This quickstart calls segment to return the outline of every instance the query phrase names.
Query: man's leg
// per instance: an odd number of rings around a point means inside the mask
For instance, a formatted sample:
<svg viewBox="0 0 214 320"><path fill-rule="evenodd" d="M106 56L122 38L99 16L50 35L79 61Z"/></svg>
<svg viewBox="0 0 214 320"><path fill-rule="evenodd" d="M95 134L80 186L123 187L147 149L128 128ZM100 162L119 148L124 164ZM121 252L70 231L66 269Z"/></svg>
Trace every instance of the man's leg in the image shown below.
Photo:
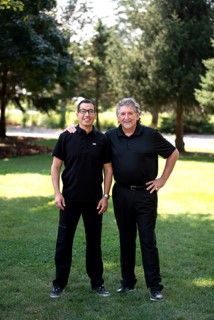
<svg viewBox="0 0 214 320"><path fill-rule="evenodd" d="M59 287L62 289L65 287L68 281L71 266L72 258L72 249L74 236L76 229L80 216L80 209L78 205L73 205L71 206L66 206L64 210L60 212L57 241L56 246L55 259L56 273L56 277L53 283L53 287Z"/></svg>
<svg viewBox="0 0 214 320"><path fill-rule="evenodd" d="M146 189L142 191L138 191L136 206L135 206L137 214L137 222L139 235L142 254L142 258L145 276L146 283L148 288L160 291L164 288L160 283L161 281L159 261L159 257L158 250L156 244L156 240L155 229L157 214L157 194L155 193L150 194Z"/></svg>
<svg viewBox="0 0 214 320"><path fill-rule="evenodd" d="M136 281L135 273L134 271L135 267L136 247L136 219L134 211L132 205L133 197L133 193L129 190L115 185L113 191L113 202L115 215L119 231L120 245L120 261L121 263L122 287L134 288Z"/></svg>
<svg viewBox="0 0 214 320"><path fill-rule="evenodd" d="M86 270L88 275L91 280L91 285L92 289L99 287L104 283L103 276L103 266L101 246L102 221L102 214L99 215L96 208L98 203L85 203L83 206L83 220L85 229L86 237Z"/></svg>

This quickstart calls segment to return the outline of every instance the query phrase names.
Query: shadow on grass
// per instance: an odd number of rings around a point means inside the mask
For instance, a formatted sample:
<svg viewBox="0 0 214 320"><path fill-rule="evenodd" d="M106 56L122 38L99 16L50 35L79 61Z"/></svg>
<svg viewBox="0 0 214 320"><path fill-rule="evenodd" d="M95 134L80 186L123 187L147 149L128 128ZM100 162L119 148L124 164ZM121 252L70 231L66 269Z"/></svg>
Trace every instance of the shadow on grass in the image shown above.
<svg viewBox="0 0 214 320"><path fill-rule="evenodd" d="M79 223L75 238L73 254L73 264L67 289L62 299L56 302L50 301L48 294L52 277L54 273L54 264L53 260L55 245L58 216L57 212L50 197L32 197L9 200L0 198L1 223L0 228L1 239L0 246L1 256L0 260L2 289L4 293L1 304L4 319L85 319L107 319L147 319L163 320L182 319L209 319L211 313L212 297L212 235L213 230L211 216L198 213L192 214L160 215L157 224L157 235L166 300L164 304L149 304L148 295L143 278L141 263L139 242L137 246L137 252L136 275L138 279L136 293L122 296L115 293L120 279L118 233L112 210L104 216L103 227L103 244L102 244L106 283L108 288L112 293L110 297L102 300L102 308L99 301L103 298L90 294L90 284L85 271L85 240L82 221Z"/></svg>
<svg viewBox="0 0 214 320"><path fill-rule="evenodd" d="M50 175L50 169L52 162L52 158L51 154L43 154L41 155L36 155L17 157L16 158L2 159L0 161L0 175L3 174L7 174L26 173L37 173L46 175Z"/></svg>

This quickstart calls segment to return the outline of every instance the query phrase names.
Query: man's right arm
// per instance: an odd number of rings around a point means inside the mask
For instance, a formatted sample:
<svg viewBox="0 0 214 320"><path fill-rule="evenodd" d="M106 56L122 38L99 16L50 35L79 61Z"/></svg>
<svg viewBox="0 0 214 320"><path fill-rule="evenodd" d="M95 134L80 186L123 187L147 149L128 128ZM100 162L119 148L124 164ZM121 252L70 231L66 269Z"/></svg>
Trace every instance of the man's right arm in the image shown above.
<svg viewBox="0 0 214 320"><path fill-rule="evenodd" d="M60 173L63 161L60 159L56 157L53 157L53 160L51 168L51 174L52 182L54 190L55 196L55 203L56 207L62 210L64 210L65 205L65 201L60 191Z"/></svg>

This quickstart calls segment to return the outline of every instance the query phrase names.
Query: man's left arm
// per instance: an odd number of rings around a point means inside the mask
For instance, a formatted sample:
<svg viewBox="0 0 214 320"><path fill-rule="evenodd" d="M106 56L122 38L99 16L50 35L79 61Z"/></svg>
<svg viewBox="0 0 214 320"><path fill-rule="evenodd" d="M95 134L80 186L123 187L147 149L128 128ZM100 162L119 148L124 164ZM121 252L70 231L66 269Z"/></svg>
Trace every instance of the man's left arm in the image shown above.
<svg viewBox="0 0 214 320"><path fill-rule="evenodd" d="M146 185L148 185L147 190L151 191L149 192L151 193L155 191L157 191L164 186L174 168L176 162L179 156L179 152L176 148L172 153L166 160L165 166L163 171L161 177L151 181L147 182Z"/></svg>
<svg viewBox="0 0 214 320"><path fill-rule="evenodd" d="M102 214L103 213L107 210L108 206L108 199L112 181L113 170L112 169L112 164L110 163L106 163L103 165L104 177L104 194L100 201L99 202L97 207L98 213L98 214Z"/></svg>

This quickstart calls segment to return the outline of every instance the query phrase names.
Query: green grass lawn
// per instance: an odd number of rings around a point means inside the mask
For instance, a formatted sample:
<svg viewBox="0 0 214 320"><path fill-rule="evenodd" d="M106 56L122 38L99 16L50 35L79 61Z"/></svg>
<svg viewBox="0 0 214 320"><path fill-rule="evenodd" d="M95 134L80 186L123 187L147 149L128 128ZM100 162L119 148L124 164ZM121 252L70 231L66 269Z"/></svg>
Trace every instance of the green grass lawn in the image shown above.
<svg viewBox="0 0 214 320"><path fill-rule="evenodd" d="M0 160L0 210L1 214L0 231L0 320L90 320L94 319L107 320L209 320L214 319L213 304L213 263L212 259L213 237L213 218L212 214L214 206L213 196L214 192L213 181L214 164L209 156L189 156L181 157L168 184L159 193L159 215L157 223L157 237L161 263L165 300L159 303L153 303L149 301L142 271L139 244L137 248L136 274L138 279L136 292L125 295L120 295L116 293L120 278L118 235L111 203L108 212L104 215L103 232L103 255L105 271L104 275L106 287L111 291L111 296L107 298L100 297L90 292L89 282L85 270L85 242L82 222L78 225L74 246L73 265L68 285L62 297L56 301L50 299L49 294L54 273L54 255L58 218L58 213L54 206L50 174L51 155L42 155ZM163 166L162 159L159 167Z"/></svg>

